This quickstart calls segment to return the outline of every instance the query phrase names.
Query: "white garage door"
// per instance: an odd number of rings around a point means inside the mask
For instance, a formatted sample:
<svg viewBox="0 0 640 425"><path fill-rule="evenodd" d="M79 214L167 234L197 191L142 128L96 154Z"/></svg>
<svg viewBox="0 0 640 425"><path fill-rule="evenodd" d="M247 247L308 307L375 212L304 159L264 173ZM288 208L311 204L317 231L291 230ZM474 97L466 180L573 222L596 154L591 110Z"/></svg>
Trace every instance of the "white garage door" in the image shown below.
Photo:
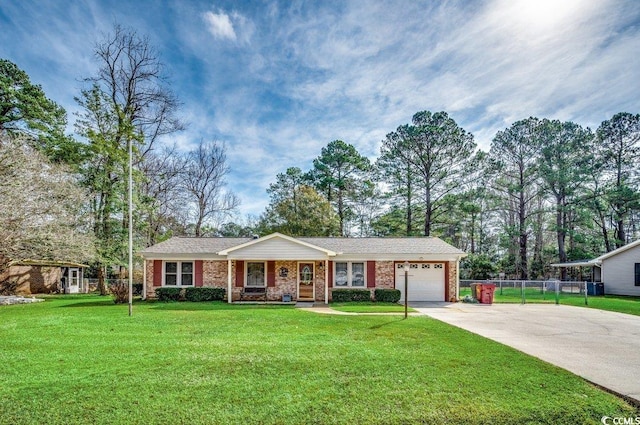
<svg viewBox="0 0 640 425"><path fill-rule="evenodd" d="M410 267L408 275L408 301L445 301L445 270L444 263L410 263ZM404 301L404 283L405 275L403 263L396 263L396 289L401 290L401 300Z"/></svg>

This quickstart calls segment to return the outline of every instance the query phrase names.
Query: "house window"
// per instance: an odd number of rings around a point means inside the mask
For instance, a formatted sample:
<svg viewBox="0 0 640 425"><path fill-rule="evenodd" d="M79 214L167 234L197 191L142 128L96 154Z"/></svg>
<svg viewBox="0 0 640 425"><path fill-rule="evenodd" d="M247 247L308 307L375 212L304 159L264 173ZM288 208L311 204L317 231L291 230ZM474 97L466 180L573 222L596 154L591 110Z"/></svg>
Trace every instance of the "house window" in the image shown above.
<svg viewBox="0 0 640 425"><path fill-rule="evenodd" d="M335 262L334 287L365 287L365 266L364 262Z"/></svg>
<svg viewBox="0 0 640 425"><path fill-rule="evenodd" d="M193 262L174 262L166 261L164 269L164 286L193 286Z"/></svg>
<svg viewBox="0 0 640 425"><path fill-rule="evenodd" d="M248 262L246 270L246 286L258 287L262 287L266 286L266 282L265 277L266 277L265 268L265 262Z"/></svg>
<svg viewBox="0 0 640 425"><path fill-rule="evenodd" d="M635 263L635 286L640 286L640 263Z"/></svg>

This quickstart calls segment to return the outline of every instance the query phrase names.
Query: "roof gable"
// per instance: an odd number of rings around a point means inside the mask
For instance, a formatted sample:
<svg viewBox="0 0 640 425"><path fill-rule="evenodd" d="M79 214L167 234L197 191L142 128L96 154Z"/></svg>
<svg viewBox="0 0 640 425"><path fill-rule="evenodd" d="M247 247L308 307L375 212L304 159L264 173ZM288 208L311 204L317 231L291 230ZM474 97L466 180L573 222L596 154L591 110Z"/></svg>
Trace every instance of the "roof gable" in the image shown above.
<svg viewBox="0 0 640 425"><path fill-rule="evenodd" d="M240 245L218 252L218 255L225 256L230 259L240 258L245 259L313 259L317 258L321 259L330 256L335 256L336 252L315 245L289 236L278 233L274 233L267 236L249 241Z"/></svg>
<svg viewBox="0 0 640 425"><path fill-rule="evenodd" d="M635 241L621 247L617 249L604 254L596 258L595 261L601 262L606 259L613 256L617 255L630 249L640 246L640 239Z"/></svg>

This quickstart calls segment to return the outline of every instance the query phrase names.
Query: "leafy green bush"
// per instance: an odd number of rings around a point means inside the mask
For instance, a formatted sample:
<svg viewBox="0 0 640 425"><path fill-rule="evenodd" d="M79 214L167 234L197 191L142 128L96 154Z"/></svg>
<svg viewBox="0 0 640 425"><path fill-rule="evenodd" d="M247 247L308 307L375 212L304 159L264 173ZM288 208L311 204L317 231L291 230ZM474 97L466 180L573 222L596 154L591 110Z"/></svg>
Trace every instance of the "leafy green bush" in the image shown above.
<svg viewBox="0 0 640 425"><path fill-rule="evenodd" d="M333 302L371 302L371 294L369 290L359 289L334 289L332 292L332 298Z"/></svg>
<svg viewBox="0 0 640 425"><path fill-rule="evenodd" d="M374 293L374 297L375 301L380 302L398 303L401 297L401 293L400 290L394 289L375 289Z"/></svg>
<svg viewBox="0 0 640 425"><path fill-rule="evenodd" d="M155 290L158 301L166 302L175 301L180 301L182 293L182 288L176 288L162 287Z"/></svg>
<svg viewBox="0 0 640 425"><path fill-rule="evenodd" d="M185 298L187 301L196 302L223 300L225 299L226 289L217 287L190 287L185 289Z"/></svg>

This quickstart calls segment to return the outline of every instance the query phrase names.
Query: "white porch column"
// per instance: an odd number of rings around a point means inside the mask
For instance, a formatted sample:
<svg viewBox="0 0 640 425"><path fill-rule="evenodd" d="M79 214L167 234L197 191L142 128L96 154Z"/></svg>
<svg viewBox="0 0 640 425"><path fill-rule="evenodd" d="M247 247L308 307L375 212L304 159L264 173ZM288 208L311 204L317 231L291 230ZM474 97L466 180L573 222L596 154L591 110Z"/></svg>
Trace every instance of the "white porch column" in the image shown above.
<svg viewBox="0 0 640 425"><path fill-rule="evenodd" d="M232 261L228 259L228 284L227 288L228 298L228 303L232 303Z"/></svg>
<svg viewBox="0 0 640 425"><path fill-rule="evenodd" d="M460 261L459 257L456 261L456 292L455 297L456 301L458 301L460 292L459 291L460 271ZM445 300L448 302L451 300Z"/></svg>
<svg viewBox="0 0 640 425"><path fill-rule="evenodd" d="M329 271L328 269L329 265L329 261L325 259L324 264L324 290L325 288L324 300L325 304L328 304L328 279Z"/></svg>

